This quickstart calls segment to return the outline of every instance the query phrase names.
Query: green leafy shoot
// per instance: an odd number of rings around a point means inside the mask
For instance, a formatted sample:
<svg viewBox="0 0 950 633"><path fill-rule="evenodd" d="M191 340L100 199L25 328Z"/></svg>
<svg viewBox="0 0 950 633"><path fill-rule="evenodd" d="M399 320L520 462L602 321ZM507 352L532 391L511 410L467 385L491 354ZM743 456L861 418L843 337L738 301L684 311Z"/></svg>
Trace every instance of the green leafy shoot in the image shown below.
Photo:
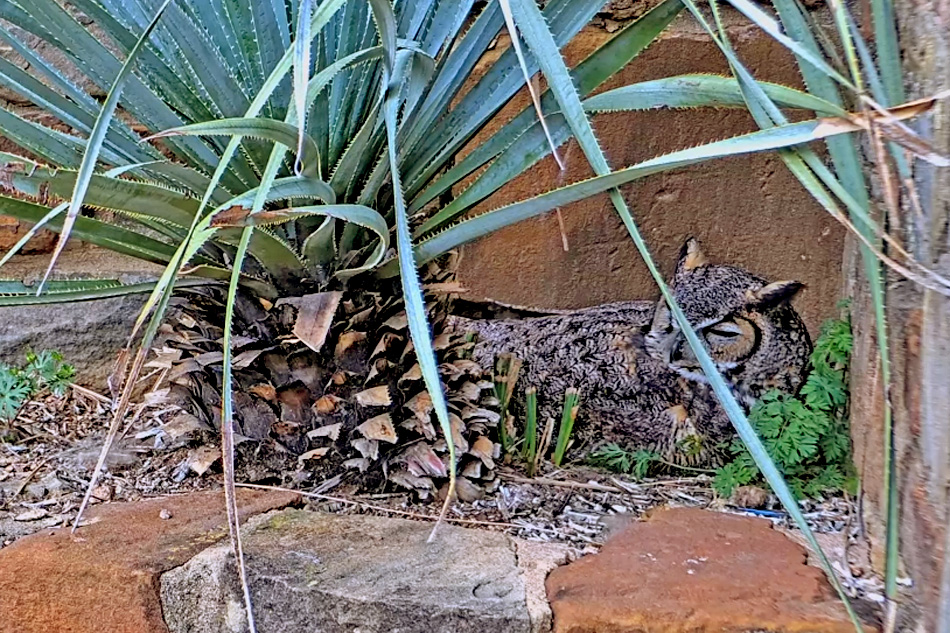
<svg viewBox="0 0 950 633"><path fill-rule="evenodd" d="M847 412L848 393L847 382L847 369L853 342L849 320L835 319L825 323L811 357L811 372L797 396L774 390L767 392L753 407L748 419L761 438L769 454L783 473L790 488L798 499L819 497L824 494L845 491L854 494L856 490L855 470L851 460L851 448ZM737 487L751 484L764 485L761 475L753 460L740 441L736 440L728 447L733 458L716 472L714 487L721 496L729 497Z"/></svg>
<svg viewBox="0 0 950 633"><path fill-rule="evenodd" d="M611 471L630 475L637 480L647 477L654 466L663 462L661 456L656 452L643 449L632 451L628 450L616 443L609 443L592 452L588 459L591 465L604 468Z"/></svg>
<svg viewBox="0 0 950 633"><path fill-rule="evenodd" d="M505 354L496 359L493 381L495 394L500 404L499 440L503 454L507 454L511 450L513 438L509 437L508 426L508 410L514 390L523 362L512 354Z"/></svg>
<svg viewBox="0 0 950 633"><path fill-rule="evenodd" d="M534 387L528 387L525 391L525 398L526 402L525 415L524 442L522 446L522 456L526 463L527 472L529 477L533 476L535 472L537 464L538 442L537 411L537 389ZM503 426L504 421L500 422Z"/></svg>
<svg viewBox="0 0 950 633"><path fill-rule="evenodd" d="M26 363L22 368L0 363L0 422L11 423L24 404L47 390L57 396L63 396L75 375L75 367L64 362L62 354L54 351L43 351L39 353L27 352Z"/></svg>
<svg viewBox="0 0 950 633"><path fill-rule="evenodd" d="M578 390L573 388L568 388L565 392L561 421L558 430L558 434L552 461L556 467L560 467L571 439L574 424L576 420L580 407Z"/></svg>
<svg viewBox="0 0 950 633"><path fill-rule="evenodd" d="M44 388L48 389L56 396L63 396L75 375L75 368L65 362L61 353L54 351L45 350L37 354L29 351L26 356L27 362L23 372L31 381L33 390L37 392Z"/></svg>
<svg viewBox="0 0 950 633"><path fill-rule="evenodd" d="M23 379L20 371L7 365L0 365L0 421L7 423L14 419L22 406L31 395L32 391L29 382Z"/></svg>

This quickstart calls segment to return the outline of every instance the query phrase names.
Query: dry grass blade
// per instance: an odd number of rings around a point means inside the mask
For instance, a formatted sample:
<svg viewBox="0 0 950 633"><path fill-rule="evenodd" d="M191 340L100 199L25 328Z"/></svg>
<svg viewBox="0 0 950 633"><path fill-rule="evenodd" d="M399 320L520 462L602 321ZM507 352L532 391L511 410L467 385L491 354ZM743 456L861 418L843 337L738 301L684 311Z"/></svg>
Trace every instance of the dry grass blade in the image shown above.
<svg viewBox="0 0 950 633"><path fill-rule="evenodd" d="M75 533L79 526L83 515L91 500L93 492L104 469L107 456L116 438L123 419L129 407L135 384L134 378L129 378L125 382L121 397L113 413L112 420L95 465L82 501L78 510L71 529L71 533ZM150 350L147 345L143 344L135 356L129 376L135 377L140 375ZM120 357L127 357L129 350L127 349L120 353Z"/></svg>
<svg viewBox="0 0 950 633"><path fill-rule="evenodd" d="M558 152L557 147L552 138L541 106L539 92L528 71L523 52L521 47L517 30L508 0L499 0L510 37L512 45L517 57L537 115L548 142L551 148L552 154L561 171L565 170L565 166Z"/></svg>
<svg viewBox="0 0 950 633"><path fill-rule="evenodd" d="M883 190L885 205L887 209L889 224L893 232L900 236L902 223L900 218L899 199L899 185L892 170L888 156L885 150L880 127L872 122L869 133L871 143Z"/></svg>
<svg viewBox="0 0 950 633"><path fill-rule="evenodd" d="M900 145L918 157L937 166L950 166L950 158L942 155L928 142L901 121L914 118L929 111L935 106L936 102L950 97L950 90L944 90L932 96L912 101L890 108L884 108L868 97L863 97L863 102L872 109L859 113L849 115L849 120L859 128L872 133L873 126L879 126L883 136L889 140Z"/></svg>
<svg viewBox="0 0 950 633"><path fill-rule="evenodd" d="M537 477L533 478L527 478L500 472L499 476L507 480L518 483L546 485L579 489L591 490L601 492L624 493L625 489L619 487L609 486L593 482L579 482L567 480L557 480L546 478Z"/></svg>
<svg viewBox="0 0 950 633"><path fill-rule="evenodd" d="M81 386L74 383L70 383L69 387L76 392L86 397L96 400L102 404L111 405L112 400L105 396L87 388Z"/></svg>
<svg viewBox="0 0 950 633"><path fill-rule="evenodd" d="M237 563L239 578L242 590L249 629L251 633L255 633L256 629L253 613L252 604L246 570L237 509L234 473L234 443L233 416L224 416L221 423L222 439L222 460L226 498L227 516L230 536Z"/></svg>
<svg viewBox="0 0 950 633"><path fill-rule="evenodd" d="M555 422L553 417L548 417L546 420L545 426L539 441L537 451L533 465L533 471L537 471L544 456L549 449L553 434Z"/></svg>
<svg viewBox="0 0 950 633"><path fill-rule="evenodd" d="M306 497L350 505L358 506L364 509L403 516L420 520L440 522L444 521L453 523L512 529L521 527L515 524L448 517L427 515L375 505L360 501L310 492L306 492L282 487L256 484L238 483L237 487L286 492L300 495Z"/></svg>

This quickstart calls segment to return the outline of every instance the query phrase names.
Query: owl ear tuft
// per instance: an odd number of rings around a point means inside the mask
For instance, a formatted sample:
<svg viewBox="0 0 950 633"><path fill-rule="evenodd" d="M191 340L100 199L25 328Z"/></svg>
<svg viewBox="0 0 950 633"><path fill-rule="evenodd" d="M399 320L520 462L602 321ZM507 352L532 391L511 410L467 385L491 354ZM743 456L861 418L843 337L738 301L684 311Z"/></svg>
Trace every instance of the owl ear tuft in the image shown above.
<svg viewBox="0 0 950 633"><path fill-rule="evenodd" d="M751 290L747 292L747 298L750 304L759 307L769 307L789 300L804 287L803 283L791 280L772 282L755 291Z"/></svg>
<svg viewBox="0 0 950 633"><path fill-rule="evenodd" d="M678 276L704 266L708 264L708 260L703 252L699 243L694 237L689 237L681 248L676 270L676 275Z"/></svg>

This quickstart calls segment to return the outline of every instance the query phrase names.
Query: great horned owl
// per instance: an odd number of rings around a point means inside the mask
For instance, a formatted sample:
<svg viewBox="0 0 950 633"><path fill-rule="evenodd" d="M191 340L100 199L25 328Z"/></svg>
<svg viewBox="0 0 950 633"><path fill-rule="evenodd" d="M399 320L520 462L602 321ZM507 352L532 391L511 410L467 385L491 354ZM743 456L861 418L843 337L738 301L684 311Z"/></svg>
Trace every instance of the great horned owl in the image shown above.
<svg viewBox="0 0 950 633"><path fill-rule="evenodd" d="M666 460L681 465L717 465L723 445L733 437L733 429L664 300L656 302L642 301L613 303L536 318L501 320L455 320L456 329L477 333L474 359L489 368L499 354L512 353L524 362L511 405L520 410L527 385L537 388L541 424L549 417L559 420L565 389L572 387L580 390L580 413L574 429L588 449L613 441L629 448L655 450ZM801 382L812 347L805 325L788 302L803 285L793 281L769 282L738 267L710 264L693 238L683 246L671 287L675 297L740 402L747 408L765 391L773 387L794 392Z"/></svg>

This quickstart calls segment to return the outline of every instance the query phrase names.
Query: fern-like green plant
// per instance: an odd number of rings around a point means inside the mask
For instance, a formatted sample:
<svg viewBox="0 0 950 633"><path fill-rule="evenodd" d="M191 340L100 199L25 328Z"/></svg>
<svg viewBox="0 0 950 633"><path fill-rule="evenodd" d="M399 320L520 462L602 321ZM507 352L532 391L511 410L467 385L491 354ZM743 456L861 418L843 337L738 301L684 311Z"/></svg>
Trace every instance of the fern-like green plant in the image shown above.
<svg viewBox="0 0 950 633"><path fill-rule="evenodd" d="M808 377L797 395L772 390L763 395L750 411L749 420L762 440L769 454L784 474L789 486L798 498L816 497L822 494L844 490L854 493L856 485L855 471L851 459L851 447L847 414L848 393L847 382L847 369L853 342L849 320L836 319L825 322L811 357L811 367ZM761 475L753 459L740 441L736 440L728 447L733 458L715 472L714 487L721 496L729 497L738 486L763 483Z"/></svg>
<svg viewBox="0 0 950 633"><path fill-rule="evenodd" d="M641 479L647 476L656 465L662 462L661 456L654 451L642 450L631 451L615 443L609 443L592 452L587 461L592 465L604 468L611 471L630 475L635 479Z"/></svg>
<svg viewBox="0 0 950 633"><path fill-rule="evenodd" d="M0 363L0 422L7 423L12 421L26 402L46 389L58 396L63 395L75 374L75 368L65 362L61 354L54 351L43 351L38 354L31 352L27 353L26 363L22 368Z"/></svg>

